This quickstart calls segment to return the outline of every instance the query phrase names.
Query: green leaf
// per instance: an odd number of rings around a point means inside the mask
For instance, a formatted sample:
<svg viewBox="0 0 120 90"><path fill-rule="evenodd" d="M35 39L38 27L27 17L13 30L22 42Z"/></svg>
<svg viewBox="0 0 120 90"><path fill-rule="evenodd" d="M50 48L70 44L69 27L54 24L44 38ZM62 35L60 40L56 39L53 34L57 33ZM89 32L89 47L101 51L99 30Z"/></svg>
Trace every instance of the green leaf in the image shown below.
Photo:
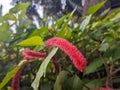
<svg viewBox="0 0 120 90"><path fill-rule="evenodd" d="M11 13L8 13L4 15L5 16L0 17L0 22L4 22L4 21L8 22L8 20L16 21L16 17Z"/></svg>
<svg viewBox="0 0 120 90"><path fill-rule="evenodd" d="M91 81L86 84L85 85L90 88L92 89L102 87L104 84L104 80L102 79L96 79L92 80L89 80ZM83 90L88 90L88 88L84 87Z"/></svg>
<svg viewBox="0 0 120 90"><path fill-rule="evenodd" d="M21 20L26 14L27 7L31 4L28 2L26 3L22 3L18 4L14 7L11 9L10 8L10 13L18 13L19 12L18 16L18 20Z"/></svg>
<svg viewBox="0 0 120 90"><path fill-rule="evenodd" d="M7 14L3 17L5 21L6 20L11 20L16 21L16 18L13 14L9 13Z"/></svg>
<svg viewBox="0 0 120 90"><path fill-rule="evenodd" d="M86 68L84 72L84 75L89 74L95 72L98 68L102 66L102 64L101 60L97 59L94 60L94 61L89 64Z"/></svg>
<svg viewBox="0 0 120 90"><path fill-rule="evenodd" d="M117 16L120 11L120 8L118 8L113 11L115 12L108 13L110 14L106 16L103 21L108 21L109 18L111 20L109 21L113 21L115 20L111 18L117 17L116 16L116 14ZM120 16L118 16L118 17L119 17Z"/></svg>
<svg viewBox="0 0 120 90"><path fill-rule="evenodd" d="M36 75L35 79L32 84L31 86L35 89L33 90L37 90L38 89L40 80L43 75L45 76L47 65L48 67L48 64L53 56L54 56L58 49L59 48L53 48L52 50L46 58L42 63Z"/></svg>
<svg viewBox="0 0 120 90"><path fill-rule="evenodd" d="M39 36L44 37L48 35L49 34L49 30L48 27L42 27L39 29L35 29L31 35L30 34L30 38L32 36Z"/></svg>
<svg viewBox="0 0 120 90"><path fill-rule="evenodd" d="M66 71L61 71L57 77L57 78L54 85L54 90L62 90L62 86L64 82L67 78L67 76L68 72Z"/></svg>
<svg viewBox="0 0 120 90"><path fill-rule="evenodd" d="M0 24L0 31L9 31L10 27L9 23L7 22L4 23L3 22L1 26Z"/></svg>
<svg viewBox="0 0 120 90"><path fill-rule="evenodd" d="M109 58L112 57L114 61L115 60L119 60L120 58L120 47L116 46L118 47L116 47L111 50L110 50L106 53L104 53L104 57L107 58ZM110 59L108 59L108 60L109 60Z"/></svg>
<svg viewBox="0 0 120 90"><path fill-rule="evenodd" d="M22 3L18 4L14 7L10 9L10 13L16 13L20 11L20 10L25 11L26 11L26 8L31 4L28 2L26 3Z"/></svg>
<svg viewBox="0 0 120 90"><path fill-rule="evenodd" d="M11 38L11 32L9 31L0 31L0 42L9 42Z"/></svg>
<svg viewBox="0 0 120 90"><path fill-rule="evenodd" d="M91 16L93 15L90 15L86 17L85 20L83 20L80 26L80 28L83 32L84 31L86 27L89 23L91 19Z"/></svg>
<svg viewBox="0 0 120 90"><path fill-rule="evenodd" d="M113 27L111 26L115 23L112 21L107 21L105 22L106 21L102 22L102 27L110 27L108 28ZM107 32L106 31L106 33L107 33ZM109 32L108 31L108 33L109 33Z"/></svg>
<svg viewBox="0 0 120 90"><path fill-rule="evenodd" d="M109 13L110 9L109 7L108 9L107 9L100 14L100 18L103 18Z"/></svg>
<svg viewBox="0 0 120 90"><path fill-rule="evenodd" d="M106 2L106 0L104 1L99 3L93 6L88 9L87 14L88 15L92 14L92 15L96 13L96 11L98 11Z"/></svg>
<svg viewBox="0 0 120 90"><path fill-rule="evenodd" d="M58 36L61 37L65 38L69 38L71 36L71 32L69 28L67 27L65 28L61 31L60 31Z"/></svg>
<svg viewBox="0 0 120 90"><path fill-rule="evenodd" d="M54 24L52 26L53 30L54 29L58 27L63 23L66 18L70 16L70 14L66 14L68 15L65 15L61 18Z"/></svg>
<svg viewBox="0 0 120 90"><path fill-rule="evenodd" d="M113 58L117 60L119 60L120 58L120 47L116 47L116 49L114 49L114 55L113 53L114 57Z"/></svg>
<svg viewBox="0 0 120 90"><path fill-rule="evenodd" d="M104 44L100 45L99 51L103 51L104 52L109 48L109 44L107 43L102 43Z"/></svg>
<svg viewBox="0 0 120 90"><path fill-rule="evenodd" d="M0 27L0 42L8 42L11 38L11 34L13 34L9 31L10 27L8 23L3 23Z"/></svg>
<svg viewBox="0 0 120 90"><path fill-rule="evenodd" d="M22 41L23 42L18 43L19 46L44 46L44 43L41 37L39 36L34 36L32 37L31 37L27 39Z"/></svg>
<svg viewBox="0 0 120 90"><path fill-rule="evenodd" d="M70 20L71 20L74 13L76 9L76 8L72 11L74 12L71 12L68 18L64 24L63 23L61 30L55 35L58 37L66 37L61 34L65 33L66 30L65 30L67 27Z"/></svg>
<svg viewBox="0 0 120 90"><path fill-rule="evenodd" d="M110 20L113 21L120 19L120 13L118 13Z"/></svg>
<svg viewBox="0 0 120 90"><path fill-rule="evenodd" d="M64 89L62 90L82 90L82 82L78 76L76 75L74 75L74 76L66 80L66 82L64 82L64 86L63 87ZM57 90L57 89L56 88L56 90Z"/></svg>
<svg viewBox="0 0 120 90"><path fill-rule="evenodd" d="M17 71L28 61L25 60L23 60L18 64L19 65L14 68L9 72L7 74L4 78L0 84L0 90L7 84Z"/></svg>

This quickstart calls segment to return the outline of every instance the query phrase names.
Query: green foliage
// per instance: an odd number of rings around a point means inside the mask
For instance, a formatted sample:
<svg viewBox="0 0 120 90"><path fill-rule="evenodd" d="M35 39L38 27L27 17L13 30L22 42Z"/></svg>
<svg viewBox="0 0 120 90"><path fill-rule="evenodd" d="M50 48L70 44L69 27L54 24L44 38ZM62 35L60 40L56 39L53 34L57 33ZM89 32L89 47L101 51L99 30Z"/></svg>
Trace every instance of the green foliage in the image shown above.
<svg viewBox="0 0 120 90"><path fill-rule="evenodd" d="M5 24L4 22L1 26L0 24L0 42L3 42L1 41L6 42L10 41L11 37L11 33L12 34L9 30L10 26L7 22Z"/></svg>
<svg viewBox="0 0 120 90"><path fill-rule="evenodd" d="M73 15L76 9L76 7L70 15L69 13L68 19L67 19L65 23L64 21L64 23L61 28L61 29L56 35L57 37L61 37L66 38L69 33L70 35L70 30L67 28L68 24L72 18ZM60 21L61 21L61 20L60 19Z"/></svg>
<svg viewBox="0 0 120 90"><path fill-rule="evenodd" d="M54 85L54 90L62 90L62 87L64 83L67 78L67 76L68 72L64 71L61 71L58 76L57 75L56 81Z"/></svg>
<svg viewBox="0 0 120 90"><path fill-rule="evenodd" d="M104 80L100 79L96 79L94 80L93 80L87 83L86 86L90 87L91 88L95 88L102 87L104 82ZM88 88L84 87L83 90L88 90Z"/></svg>
<svg viewBox="0 0 120 90"><path fill-rule="evenodd" d="M45 38L49 33L49 31L48 27L42 27L39 29L34 30L32 34L31 33L30 37L34 36L38 36L36 35L43 37L41 38Z"/></svg>
<svg viewBox="0 0 120 90"><path fill-rule="evenodd" d="M39 36L35 36L31 37L17 44L20 46L43 46L44 44L42 38Z"/></svg>
<svg viewBox="0 0 120 90"><path fill-rule="evenodd" d="M76 75L74 75L74 76L70 78L64 82L63 90L81 90L82 88L82 82L78 76ZM69 87L68 88L68 86L69 86Z"/></svg>
<svg viewBox="0 0 120 90"><path fill-rule="evenodd" d="M0 22L5 22L3 21L9 20L16 21L16 17L11 13L7 13L9 14L4 15L6 16L0 17Z"/></svg>
<svg viewBox="0 0 120 90"><path fill-rule="evenodd" d="M120 13L118 13L110 20L113 21L118 20L120 17Z"/></svg>
<svg viewBox="0 0 120 90"><path fill-rule="evenodd" d="M88 10L88 16L82 17L76 23L75 18L77 18L73 16L74 11L64 16L59 19L52 18L53 22L50 27L48 18L41 19L39 23L39 28L30 20L26 16L26 8L31 4L27 3L22 3L17 5L11 9L9 13L5 15L0 17L0 68L2 68L3 66L3 70L0 69L0 89L7 90L9 86L11 89L10 81L13 76L18 70L21 66L13 67L18 64L23 57L21 53L25 48L29 48L36 51L44 52L48 54L44 61L39 61L35 59L30 60L26 65L21 76L21 85L20 90L32 89L33 86L34 90L38 89L45 90L50 90L54 88L54 90L87 90L92 88L96 88L103 87L107 83L114 85L114 80L119 78L119 72L118 74L120 63L120 14L120 9L118 9L108 14L107 15L108 10L104 12L98 17L94 17L93 14L106 2L104 1ZM84 72L82 73L76 70L69 57L57 48L55 46L51 52L51 48L47 48L44 44L48 39L54 37L61 37L66 39L76 46L87 59L87 66ZM15 32L11 29L14 27ZM9 23L9 21L13 21L13 23ZM8 73L6 76L6 71ZM52 58L56 58L55 60ZM59 66L59 70L57 70L58 68ZM32 87L31 86L32 83Z"/></svg>
<svg viewBox="0 0 120 90"><path fill-rule="evenodd" d="M103 65L101 60L99 59L97 59L95 60L89 64L86 68L84 72L84 75L89 74L94 72L100 67Z"/></svg>
<svg viewBox="0 0 120 90"><path fill-rule="evenodd" d="M87 15L93 14L92 15L96 13L96 11L98 11L106 2L106 0L102 2L97 4L92 7L89 8L87 12Z"/></svg>
<svg viewBox="0 0 120 90"><path fill-rule="evenodd" d="M46 72L46 67L47 69L48 64L53 56L54 56L58 49L59 48L53 48L53 49L46 58L41 65L36 75L35 79L32 84L31 86L35 89L33 90L37 90L39 86L39 82L41 77L44 76L45 76Z"/></svg>
<svg viewBox="0 0 120 90"><path fill-rule="evenodd" d="M109 44L108 43L104 43L100 46L99 51L103 52L102 51L106 52L105 51L109 48Z"/></svg>
<svg viewBox="0 0 120 90"><path fill-rule="evenodd" d="M81 23L80 28L83 32L87 26L90 22L91 18L92 15L87 16Z"/></svg>
<svg viewBox="0 0 120 90"><path fill-rule="evenodd" d="M57 21L56 22L56 23L52 25L52 27L53 29L57 28L63 23L66 18L69 18L67 17L71 15L70 14L66 14L68 15L65 15Z"/></svg>
<svg viewBox="0 0 120 90"><path fill-rule="evenodd" d="M21 61L19 64L19 65L14 68L8 73L7 74L4 78L3 80L0 84L0 89L2 89L8 82L14 75L14 73L15 75L17 71L23 66L25 66L23 65L27 62L25 61Z"/></svg>
<svg viewBox="0 0 120 90"><path fill-rule="evenodd" d="M22 18L26 15L26 11L27 7L31 4L28 2L26 3L22 3L17 5L10 10L10 13L13 13L18 14L18 20L24 19Z"/></svg>

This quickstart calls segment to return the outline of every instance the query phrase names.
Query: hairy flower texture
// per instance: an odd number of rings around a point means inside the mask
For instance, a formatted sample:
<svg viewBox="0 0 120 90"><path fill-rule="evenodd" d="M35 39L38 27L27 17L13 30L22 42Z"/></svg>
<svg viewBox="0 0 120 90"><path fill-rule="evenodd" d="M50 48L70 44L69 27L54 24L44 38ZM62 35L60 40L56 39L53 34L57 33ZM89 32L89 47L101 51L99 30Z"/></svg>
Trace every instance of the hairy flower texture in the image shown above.
<svg viewBox="0 0 120 90"><path fill-rule="evenodd" d="M41 58L45 58L46 57L46 53L42 53L33 51L29 49L25 49L22 53L23 57L24 55L23 60L38 59Z"/></svg>
<svg viewBox="0 0 120 90"><path fill-rule="evenodd" d="M23 68L20 68L16 74L14 76L12 80L12 90L19 90L19 79Z"/></svg>
<svg viewBox="0 0 120 90"><path fill-rule="evenodd" d="M82 72L83 72L86 66L86 60L82 54L76 47L66 40L62 38L61 38L56 37L52 38L46 41L46 46L48 47L53 46L57 46L58 47L66 53L70 58L72 60L75 67Z"/></svg>
<svg viewBox="0 0 120 90"><path fill-rule="evenodd" d="M93 90L114 90L110 88L96 88L94 89L90 89Z"/></svg>
<svg viewBox="0 0 120 90"><path fill-rule="evenodd" d="M23 56L23 60L26 60L35 59L33 58L37 59L42 58L46 58L46 53L35 52L29 49L25 49L22 53L24 57ZM19 79L23 68L24 67L20 68L16 74L14 76L12 80L12 90L19 90Z"/></svg>

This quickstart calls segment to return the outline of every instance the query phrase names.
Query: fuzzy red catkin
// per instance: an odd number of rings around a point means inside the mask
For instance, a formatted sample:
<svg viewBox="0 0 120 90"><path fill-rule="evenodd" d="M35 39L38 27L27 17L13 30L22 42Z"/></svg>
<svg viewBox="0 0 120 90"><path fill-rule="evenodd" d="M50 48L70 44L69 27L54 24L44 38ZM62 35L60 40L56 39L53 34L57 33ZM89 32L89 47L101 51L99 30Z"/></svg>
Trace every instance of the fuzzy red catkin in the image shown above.
<svg viewBox="0 0 120 90"><path fill-rule="evenodd" d="M14 76L12 80L12 90L19 90L19 79L23 68L24 67L20 68Z"/></svg>
<svg viewBox="0 0 120 90"><path fill-rule="evenodd" d="M38 59L41 58L46 58L46 53L35 52L35 51L29 49L25 49L22 53L23 57L24 55L23 60Z"/></svg>
<svg viewBox="0 0 120 90"><path fill-rule="evenodd" d="M58 47L66 53L70 58L73 62L74 66L80 71L83 72L86 66L87 62L86 60L80 51L73 45L65 39L56 37L49 39L46 41L46 46L48 47L53 46L57 46Z"/></svg>

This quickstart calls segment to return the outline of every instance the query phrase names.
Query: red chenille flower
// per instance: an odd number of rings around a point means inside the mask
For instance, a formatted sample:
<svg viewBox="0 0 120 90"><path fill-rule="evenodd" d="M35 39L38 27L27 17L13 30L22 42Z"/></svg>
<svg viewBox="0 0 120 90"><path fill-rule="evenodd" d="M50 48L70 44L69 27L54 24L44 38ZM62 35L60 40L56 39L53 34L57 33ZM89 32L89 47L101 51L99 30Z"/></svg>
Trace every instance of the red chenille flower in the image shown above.
<svg viewBox="0 0 120 90"><path fill-rule="evenodd" d="M48 47L53 46L57 46L58 47L66 53L70 58L73 62L74 66L80 71L83 72L86 66L86 60L82 54L76 47L66 40L62 38L61 38L56 37L52 38L46 41L46 46Z"/></svg>
<svg viewBox="0 0 120 90"><path fill-rule="evenodd" d="M46 53L42 53L33 51L29 49L25 49L22 53L23 57L24 55L23 60L38 59L41 58L45 58L46 57Z"/></svg>
<svg viewBox="0 0 120 90"><path fill-rule="evenodd" d="M24 55L23 60L28 60L33 59L36 58L34 59L45 58L46 57L46 53L35 52L29 49L25 49L22 53L23 57ZM12 90L19 90L19 79L23 68L24 67L20 68L14 76L12 80Z"/></svg>
<svg viewBox="0 0 120 90"><path fill-rule="evenodd" d="M19 90L19 79L23 68L24 67L20 68L14 76L12 80L12 90Z"/></svg>

